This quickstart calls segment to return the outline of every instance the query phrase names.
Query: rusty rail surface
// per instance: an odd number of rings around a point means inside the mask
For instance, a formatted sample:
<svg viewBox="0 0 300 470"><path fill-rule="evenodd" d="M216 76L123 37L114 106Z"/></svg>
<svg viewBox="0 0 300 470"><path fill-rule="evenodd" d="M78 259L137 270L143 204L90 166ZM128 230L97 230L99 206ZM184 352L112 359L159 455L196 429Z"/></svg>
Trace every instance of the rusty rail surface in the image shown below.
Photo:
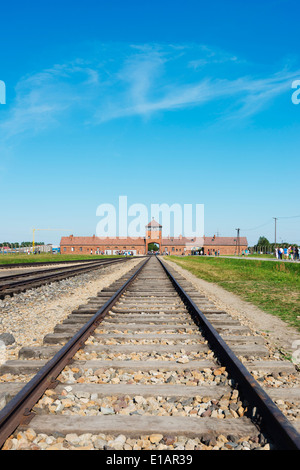
<svg viewBox="0 0 300 470"><path fill-rule="evenodd" d="M300 450L300 435L290 422L278 408L232 351L191 298L179 284L163 262L159 259L162 266L173 285L188 309L194 321L198 325L221 364L226 367L229 375L234 381L241 396L248 403L247 415L261 432L265 432L271 439L278 449L289 450ZM0 412L0 447L2 447L7 438L13 433L20 424L27 424L34 415L31 410L48 388L56 387L57 378L66 365L72 362L74 356L112 308L124 292L137 277L150 258L149 256L136 270L131 276L93 316L60 350L54 357L47 362L33 378Z"/></svg>
<svg viewBox="0 0 300 470"><path fill-rule="evenodd" d="M2 298L6 295L39 286L51 282L63 279L94 270L100 267L127 261L132 258L119 258L113 259L97 260L97 262L89 262L79 266L65 267L54 268L38 271L34 271L1 277L0 278L0 298ZM23 279L29 277L31 279Z"/></svg>
<svg viewBox="0 0 300 470"><path fill-rule="evenodd" d="M62 264L66 264L67 265L73 263L83 264L88 262L90 263L99 261L99 259L95 258L91 258L93 259L80 259L57 261L40 261L34 262L14 263L0 264L0 270L3 269L3 270L8 269L34 267L53 265L53 266ZM57 254L52 256L56 257L57 255L57 259L59 259ZM110 259L108 258L102 258L105 259ZM0 256L0 261L2 260Z"/></svg>
<svg viewBox="0 0 300 470"><path fill-rule="evenodd" d="M163 262L159 259L161 264L195 321L201 328L211 348L217 356L221 364L225 366L228 372L235 380L236 386L240 393L249 403L248 415L252 420L260 429L264 429L274 441L279 449L290 450L300 450L300 435L290 422L279 409L233 352L197 306L176 280Z"/></svg>
<svg viewBox="0 0 300 470"><path fill-rule="evenodd" d="M20 424L26 424L34 414L30 411L47 389L52 388L57 384L56 379L65 366L69 364L76 353L101 322L108 312L118 300L125 290L134 280L143 268L150 258L148 257L136 271L93 316L40 370L23 388L0 412L0 449L6 440Z"/></svg>

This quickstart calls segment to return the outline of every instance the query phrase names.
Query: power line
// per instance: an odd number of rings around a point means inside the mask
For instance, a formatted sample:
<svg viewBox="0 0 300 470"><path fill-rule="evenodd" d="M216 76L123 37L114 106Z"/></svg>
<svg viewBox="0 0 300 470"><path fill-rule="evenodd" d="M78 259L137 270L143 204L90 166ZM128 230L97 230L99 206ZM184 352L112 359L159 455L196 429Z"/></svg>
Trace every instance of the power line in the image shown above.
<svg viewBox="0 0 300 470"><path fill-rule="evenodd" d="M245 229L241 228L240 230L245 232L248 231L256 230L269 224L273 221L271 220L263 224L253 228L249 228ZM281 219L287 219L300 218L300 215L297 215L293 216L286 216L278 217L274 217L272 218L278 220Z"/></svg>
<svg viewBox="0 0 300 470"><path fill-rule="evenodd" d="M245 229L242 228L239 230L244 231L249 231L256 230L269 224L273 221L271 220L259 226L253 228Z"/></svg>
<svg viewBox="0 0 300 470"><path fill-rule="evenodd" d="M289 216L277 217L277 219L284 219L299 218L300 216L300 215L296 215L298 216Z"/></svg>

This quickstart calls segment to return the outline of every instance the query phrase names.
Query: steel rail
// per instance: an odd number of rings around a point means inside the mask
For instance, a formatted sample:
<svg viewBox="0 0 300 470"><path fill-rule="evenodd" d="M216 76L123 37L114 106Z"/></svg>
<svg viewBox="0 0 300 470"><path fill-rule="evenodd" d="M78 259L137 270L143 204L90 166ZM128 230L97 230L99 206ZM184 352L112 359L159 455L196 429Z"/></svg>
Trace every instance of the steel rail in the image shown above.
<svg viewBox="0 0 300 470"><path fill-rule="evenodd" d="M26 288L22 290L28 289L32 287L37 287L44 284L48 282L52 282L75 276L77 275L97 269L100 267L105 267L109 265L124 262L131 258L117 258L119 259L112 260L105 262L100 262L86 265L82 266L76 266L73 268L64 268L63 267L64 271L60 272L55 271L54 273L46 274L39 276L38 275L34 278L28 279L22 279L18 281L13 281L7 284L1 284L1 276L0 279L0 298L6 295L10 295L15 290Z"/></svg>
<svg viewBox="0 0 300 470"><path fill-rule="evenodd" d="M14 263L0 264L0 270L3 269L10 269L26 267L35 267L53 265L77 263L84 263L88 262L90 263L94 262L98 262L101 258L97 259L98 258L94 258L90 259L84 259L57 261L40 261L34 262ZM109 258L103 258L104 259L111 259ZM1 256L0 259L1 261Z"/></svg>
<svg viewBox="0 0 300 470"><path fill-rule="evenodd" d="M144 267L150 258L148 257L142 265L136 271L111 297L93 316L39 371L23 388L0 412L0 449L6 440L15 430L21 424L25 424L33 418L34 414L31 410L47 389L55 387L58 383L57 378L66 365L71 363L76 353L101 322L126 289L134 280Z"/></svg>
<svg viewBox="0 0 300 470"><path fill-rule="evenodd" d="M117 261L124 258L120 258L114 259L107 258L105 259L99 259L94 263L88 262L78 265L77 265L75 261L74 266L66 266L52 267L47 269L43 269L24 272L2 276L0 276L0 287L3 282L20 278L23 278L31 276L37 276L45 273L50 274L54 272L59 272L63 271L68 272L76 268L92 267L104 264L111 261Z"/></svg>
<svg viewBox="0 0 300 470"><path fill-rule="evenodd" d="M259 429L263 430L271 437L278 449L285 450L300 450L300 435L290 422L271 399L229 347L191 298L180 285L162 261L158 259L172 283L198 325L202 328L204 334L211 348L216 354L221 364L225 366L228 372L236 382L236 386L240 393L247 401L249 405L248 415Z"/></svg>

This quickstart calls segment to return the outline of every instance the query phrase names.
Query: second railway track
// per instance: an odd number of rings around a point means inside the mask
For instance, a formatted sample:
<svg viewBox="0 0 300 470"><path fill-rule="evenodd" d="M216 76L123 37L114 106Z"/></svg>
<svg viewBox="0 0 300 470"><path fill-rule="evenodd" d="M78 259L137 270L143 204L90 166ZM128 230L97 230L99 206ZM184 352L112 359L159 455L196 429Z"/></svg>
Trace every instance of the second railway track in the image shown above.
<svg viewBox="0 0 300 470"><path fill-rule="evenodd" d="M130 258L122 258L112 259L106 258L103 259L88 261L86 263L64 267L56 267L13 274L0 277L0 299L2 299L6 296L12 295L27 290L57 281L78 275L116 263L122 263Z"/></svg>
<svg viewBox="0 0 300 470"><path fill-rule="evenodd" d="M287 361L273 360L263 342L226 313L218 310L185 279L154 257L150 257L110 286L102 290L85 305L80 306L50 334L44 337L44 347L22 348L18 361L7 361L0 369L0 393L7 403L0 413L0 444L5 449L66 449L71 448L128 450L149 449L189 450L207 448L243 449L250 448L300 449L300 438L296 428L275 405L272 398L299 402L299 388L293 387L270 390L269 396L252 377L257 370L266 374L277 373L294 377L298 374L294 365Z"/></svg>

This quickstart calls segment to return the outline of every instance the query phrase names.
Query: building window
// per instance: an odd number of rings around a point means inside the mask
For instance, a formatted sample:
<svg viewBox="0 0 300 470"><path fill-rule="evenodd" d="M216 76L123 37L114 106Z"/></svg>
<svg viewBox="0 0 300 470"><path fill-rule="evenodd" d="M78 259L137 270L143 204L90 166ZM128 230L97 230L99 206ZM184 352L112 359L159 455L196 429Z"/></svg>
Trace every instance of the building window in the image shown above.
<svg viewBox="0 0 300 470"><path fill-rule="evenodd" d="M74 252L74 247L71 247L71 251Z"/></svg>
<svg viewBox="0 0 300 470"><path fill-rule="evenodd" d="M81 247L79 249L82 253L82 247Z"/></svg>
<svg viewBox="0 0 300 470"><path fill-rule="evenodd" d="M63 251L66 251L66 247L65 248L64 246Z"/></svg>

